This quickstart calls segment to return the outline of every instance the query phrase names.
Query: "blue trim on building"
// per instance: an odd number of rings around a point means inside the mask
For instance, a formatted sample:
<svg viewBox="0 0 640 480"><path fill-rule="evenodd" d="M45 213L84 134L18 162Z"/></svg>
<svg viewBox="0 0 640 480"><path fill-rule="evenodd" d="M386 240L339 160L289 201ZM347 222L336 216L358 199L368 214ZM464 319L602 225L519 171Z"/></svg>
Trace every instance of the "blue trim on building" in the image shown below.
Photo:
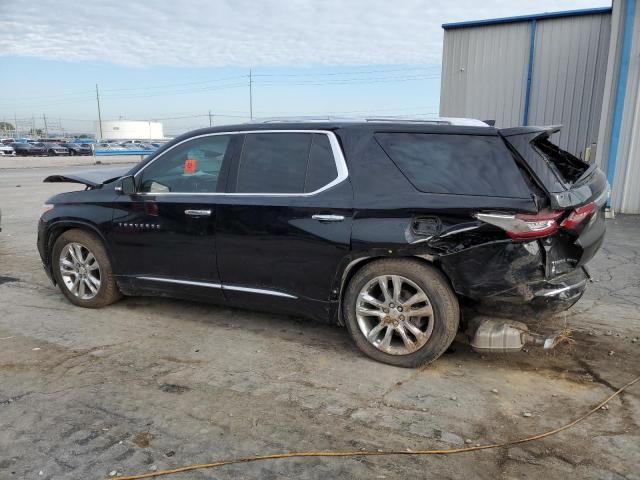
<svg viewBox="0 0 640 480"><path fill-rule="evenodd" d="M537 20L533 18L530 22L530 38L528 62L527 73L527 79L525 91L523 122L524 127L528 125L532 80L534 60L535 50L535 43Z"/></svg>
<svg viewBox="0 0 640 480"><path fill-rule="evenodd" d="M449 23L442 24L442 28L446 30L479 26L493 25L509 23L513 23L566 17L590 15L611 13L612 7L600 7L598 8L583 9L555 12L549 12L537 14L490 19L473 21L469 21Z"/></svg>
<svg viewBox="0 0 640 480"><path fill-rule="evenodd" d="M612 189L614 183L616 167L619 140L624 108L624 103L630 59L631 46L633 37L633 27L635 8L635 0L627 0L625 12L622 42L622 47L620 57L620 65L616 89L615 104L614 109L607 167L607 175L608 181ZM610 206L611 196L607 204Z"/></svg>

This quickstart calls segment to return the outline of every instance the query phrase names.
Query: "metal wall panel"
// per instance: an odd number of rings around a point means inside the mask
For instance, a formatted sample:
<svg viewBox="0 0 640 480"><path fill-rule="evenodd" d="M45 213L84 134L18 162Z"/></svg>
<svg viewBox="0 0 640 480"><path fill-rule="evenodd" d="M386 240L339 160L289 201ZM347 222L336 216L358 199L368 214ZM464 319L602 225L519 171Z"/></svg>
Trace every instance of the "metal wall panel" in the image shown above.
<svg viewBox="0 0 640 480"><path fill-rule="evenodd" d="M630 54L630 59L622 120L616 164L615 178L612 190L612 204L616 212L640 214L640 2L636 0L633 28L633 36Z"/></svg>
<svg viewBox="0 0 640 480"><path fill-rule="evenodd" d="M543 125L562 124L564 128L555 140L564 148L579 156L583 156L585 148L597 142L598 132L607 65L611 16L610 12L586 15L536 20L536 29L528 125ZM481 119L495 119L498 127L522 126L530 45L531 21L525 20L514 23L474 26L444 30L444 43L440 114L444 116L469 117Z"/></svg>
<svg viewBox="0 0 640 480"><path fill-rule="evenodd" d="M581 157L586 147L597 141L607 64L611 18L611 14L600 14L538 21L536 29L529 118L529 124L536 125L563 124L559 137L554 139L561 147Z"/></svg>
<svg viewBox="0 0 640 480"><path fill-rule="evenodd" d="M440 115L446 116L496 120L496 127L506 127L520 125L523 117L529 46L529 24L525 22L444 30L444 43L441 88Z"/></svg>

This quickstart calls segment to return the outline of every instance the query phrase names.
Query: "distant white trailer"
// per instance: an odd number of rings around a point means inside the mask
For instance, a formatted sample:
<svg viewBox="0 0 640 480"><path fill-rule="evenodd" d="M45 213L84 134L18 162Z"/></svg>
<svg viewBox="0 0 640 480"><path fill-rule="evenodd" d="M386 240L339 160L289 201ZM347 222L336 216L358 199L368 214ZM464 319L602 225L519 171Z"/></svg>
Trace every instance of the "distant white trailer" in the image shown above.
<svg viewBox="0 0 640 480"><path fill-rule="evenodd" d="M160 122L121 120L109 121L95 122L96 138L104 140L159 140L164 138L163 129L163 124Z"/></svg>

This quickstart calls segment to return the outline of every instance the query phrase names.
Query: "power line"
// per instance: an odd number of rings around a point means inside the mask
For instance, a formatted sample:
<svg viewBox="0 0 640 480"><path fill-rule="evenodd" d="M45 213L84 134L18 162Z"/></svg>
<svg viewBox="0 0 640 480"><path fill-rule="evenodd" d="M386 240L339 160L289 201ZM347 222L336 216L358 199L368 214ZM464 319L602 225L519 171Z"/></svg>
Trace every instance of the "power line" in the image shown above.
<svg viewBox="0 0 640 480"><path fill-rule="evenodd" d="M408 71L425 70L432 67L405 67L406 68L372 70L351 72L324 72L314 73L292 74L281 74L277 73L273 74L254 74L255 77L293 77L316 76L336 76L363 75L377 73L387 73ZM439 69L441 67L435 66Z"/></svg>
<svg viewBox="0 0 640 480"><path fill-rule="evenodd" d="M268 81L264 82L255 82L259 85L266 86L302 86L307 85L311 86L334 85L351 85L362 84L385 83L401 82L438 79L441 75L432 75L430 76L422 75L417 76L395 77L381 77L369 79L349 79L331 80L319 82L314 80L297 82Z"/></svg>
<svg viewBox="0 0 640 480"><path fill-rule="evenodd" d="M237 83L235 84L223 85L212 87L208 87L192 90L186 90L170 91L151 93L147 95L132 94L112 95L103 95L103 98L116 99L130 99L145 98L169 95L195 94L197 93L214 91L242 87L246 87L246 83Z"/></svg>
<svg viewBox="0 0 640 480"><path fill-rule="evenodd" d="M114 92L123 91L142 90L157 89L177 87L179 86L198 85L225 81L244 78L247 77L244 75L237 75L233 76L209 80L171 84L159 85L153 86L124 88L110 89L103 89L103 93L106 92Z"/></svg>

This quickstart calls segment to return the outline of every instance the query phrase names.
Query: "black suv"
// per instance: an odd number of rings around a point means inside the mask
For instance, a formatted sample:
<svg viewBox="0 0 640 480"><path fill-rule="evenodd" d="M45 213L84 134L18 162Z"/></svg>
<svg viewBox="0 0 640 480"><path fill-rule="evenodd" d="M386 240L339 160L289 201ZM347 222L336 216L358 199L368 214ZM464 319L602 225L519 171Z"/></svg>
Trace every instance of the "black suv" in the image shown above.
<svg viewBox="0 0 640 480"><path fill-rule="evenodd" d="M549 139L558 127L525 127L499 130L477 121L390 122L368 121L265 123L210 128L190 132L168 143L132 169L93 171L47 177L46 182L82 182L88 189L56 195L49 200L39 223L38 246L46 272L71 302L84 307L103 307L126 295L164 295L294 314L345 325L359 348L377 360L401 366L415 366L435 360L449 347L459 328L461 301L491 306L492 311L556 310L568 308L581 297L588 279L583 266L601 246L605 232L604 209L609 190L603 172L555 146Z"/></svg>

